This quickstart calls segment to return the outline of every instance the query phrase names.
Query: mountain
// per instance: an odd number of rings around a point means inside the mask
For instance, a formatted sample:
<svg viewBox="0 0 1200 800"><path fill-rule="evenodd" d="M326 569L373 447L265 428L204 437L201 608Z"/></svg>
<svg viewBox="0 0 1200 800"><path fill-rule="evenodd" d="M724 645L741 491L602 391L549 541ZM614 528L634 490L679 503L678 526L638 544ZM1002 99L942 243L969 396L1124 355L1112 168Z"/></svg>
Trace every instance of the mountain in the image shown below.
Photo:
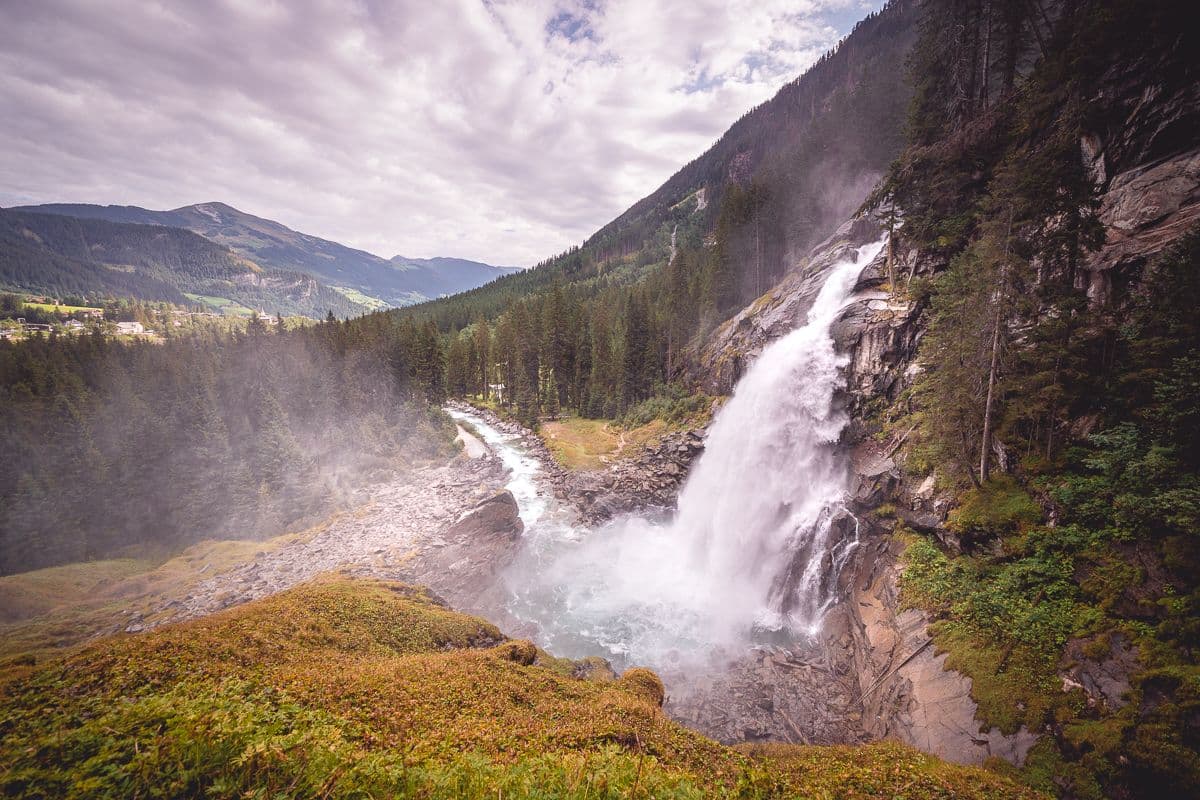
<svg viewBox="0 0 1200 800"><path fill-rule="evenodd" d="M406 284L416 287L410 292L415 300L419 301L457 294L487 283L505 275L523 271L519 268L507 267L497 267L479 262L462 259L443 257L418 259L396 256L388 262L402 272Z"/></svg>
<svg viewBox="0 0 1200 800"><path fill-rule="evenodd" d="M296 314L319 318L329 311L345 316L361 313L362 307L302 272L262 267L218 243L181 228L0 209L0 286L8 289L57 296L117 296L195 305L198 297L231 300L250 309L261 308L275 314Z"/></svg>
<svg viewBox="0 0 1200 800"><path fill-rule="evenodd" d="M748 301L803 258L809 249L853 212L904 146L904 124L911 92L904 65L918 31L921 4L915 0L892 0L884 9L861 20L843 42L769 100L743 115L713 146L685 166L661 186L576 247L533 268L457 296L397 313L433 317L443 329L461 329L481 314L494 319L515 300L530 297L560 284L590 293L615 284L632 284L663 269L674 252L683 252L692 273L704 272L692 254L713 254L716 230L723 223L728 233L722 257L726 262L755 259L755 275L741 276L717 309L704 309L704 315L724 318L741 302ZM712 275L692 274L689 303L700 302Z"/></svg>
<svg viewBox="0 0 1200 800"><path fill-rule="evenodd" d="M420 259L394 258L389 261L373 254L293 230L277 222L248 214L223 203L213 202L187 206L167 211L155 211L133 206L104 206L85 204L52 204L24 207L20 210L93 219L184 228L224 246L264 268L306 273L339 291L355 302L368 307L403 306L474 288L496 278L520 270L449 258Z"/></svg>

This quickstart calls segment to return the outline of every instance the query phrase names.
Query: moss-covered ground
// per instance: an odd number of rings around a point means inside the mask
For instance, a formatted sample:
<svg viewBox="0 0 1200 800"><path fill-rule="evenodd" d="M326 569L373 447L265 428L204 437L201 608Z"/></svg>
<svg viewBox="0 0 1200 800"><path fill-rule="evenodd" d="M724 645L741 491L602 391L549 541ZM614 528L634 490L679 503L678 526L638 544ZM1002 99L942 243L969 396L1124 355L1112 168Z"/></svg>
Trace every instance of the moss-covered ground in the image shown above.
<svg viewBox="0 0 1200 800"><path fill-rule="evenodd" d="M613 460L638 451L641 447L660 437L670 428L663 420L654 420L648 423L627 429L616 423L579 417L567 417L561 419L543 422L539 428L539 432L555 459L565 468L575 470L587 470L602 469Z"/></svg>
<svg viewBox="0 0 1200 800"><path fill-rule="evenodd" d="M1036 794L1004 777L979 769L952 766L893 743L857 748L771 747L741 751L721 746L670 721L661 711L662 685L651 672L636 669L615 680L602 671L548 657L528 642L510 641L486 621L453 612L419 589L392 583L332 576L216 615L147 633L106 638L9 679L0 688L0 792L9 797L539 797L1024 798Z"/></svg>
<svg viewBox="0 0 1200 800"><path fill-rule="evenodd" d="M1097 799L1112 796L1114 786L1137 788L1133 797L1200 797L1200 741L1195 738L1200 711L1200 672L1193 655L1195 599L1186 577L1196 556L1190 553L1176 560L1185 567L1172 572L1169 548L1134 547L1135 537L1123 531L1079 525L1079 506L1094 505L1098 519L1124 507L1147 513L1141 498L1120 498L1114 503L1098 500L1094 477L1060 473L1032 479L1027 487L1008 477L963 492L947 523L951 532L977 548L966 554L947 553L933 538L901 531L906 544L901 601L929 612L933 620L929 630L938 649L948 654L946 665L970 677L982 729L994 726L1009 734L1024 726L1043 735L1021 771L1029 783L1062 796ZM1095 671L1113 655L1120 641L1134 654L1124 670L1130 687L1123 698L1100 699L1063 677L1082 658ZM1068 524L1049 526L1029 489L1054 499Z"/></svg>
<svg viewBox="0 0 1200 800"><path fill-rule="evenodd" d="M125 628L133 619L146 623L162 621L172 600L184 598L197 583L232 566L250 561L259 553L272 551L289 543L309 539L329 524L333 518L315 527L263 541L237 540L203 541L166 560L114 559L78 563L0 577L0 680L9 675L27 673L35 665L99 635Z"/></svg>

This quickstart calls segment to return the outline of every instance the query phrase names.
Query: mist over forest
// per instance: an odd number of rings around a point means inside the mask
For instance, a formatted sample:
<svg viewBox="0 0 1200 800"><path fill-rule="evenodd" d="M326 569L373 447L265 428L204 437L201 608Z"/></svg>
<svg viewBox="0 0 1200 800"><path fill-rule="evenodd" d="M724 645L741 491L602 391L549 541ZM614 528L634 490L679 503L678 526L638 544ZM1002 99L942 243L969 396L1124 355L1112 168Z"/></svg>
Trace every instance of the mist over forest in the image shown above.
<svg viewBox="0 0 1200 800"><path fill-rule="evenodd" d="M280 332L255 319L245 333L174 339L166 343L113 341L101 334L36 339L19 345L0 341L0 442L6 455L0 467L0 571L6 574L72 562L118 557L168 556L203 539L262 539L324 519L367 482L394 477L414 464L451 453L452 427L427 409L440 390L421 372L437 344L412 327L371 331L333 320L299 330Z"/></svg>

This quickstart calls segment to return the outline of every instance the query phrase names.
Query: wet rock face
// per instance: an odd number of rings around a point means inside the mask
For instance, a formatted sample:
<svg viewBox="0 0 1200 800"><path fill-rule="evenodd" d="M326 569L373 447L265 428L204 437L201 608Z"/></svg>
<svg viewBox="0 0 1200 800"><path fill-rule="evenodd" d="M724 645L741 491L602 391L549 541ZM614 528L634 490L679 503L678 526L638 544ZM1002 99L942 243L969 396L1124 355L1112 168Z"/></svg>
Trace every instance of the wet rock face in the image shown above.
<svg viewBox="0 0 1200 800"><path fill-rule="evenodd" d="M1138 650L1122 635L1116 634L1101 640L1076 639L1069 641L1060 664L1064 691L1080 690L1084 693L1088 707L1099 707L1108 712L1116 711L1128 703L1126 695L1131 687L1129 676L1138 669Z"/></svg>
<svg viewBox="0 0 1200 800"><path fill-rule="evenodd" d="M927 632L928 618L918 610L901 608L898 586L902 545L878 529L864 541L850 575L847 599L831 614L825 633L825 647L832 652L841 652L853 665L864 732L870 739L895 738L955 763L980 764L993 755L1020 765L1038 737L1025 728L1008 737L995 728L984 730L976 717L977 705L971 697L971 680L945 666L945 654L937 653Z"/></svg>
<svg viewBox="0 0 1200 800"><path fill-rule="evenodd" d="M828 239L813 249L804 261L785 275L770 291L719 327L691 361L695 364L691 378L709 393L719 395L729 394L745 368L760 352L767 343L803 324L830 267L855 249L878 238L881 232L874 222L863 219L846 222Z"/></svg>

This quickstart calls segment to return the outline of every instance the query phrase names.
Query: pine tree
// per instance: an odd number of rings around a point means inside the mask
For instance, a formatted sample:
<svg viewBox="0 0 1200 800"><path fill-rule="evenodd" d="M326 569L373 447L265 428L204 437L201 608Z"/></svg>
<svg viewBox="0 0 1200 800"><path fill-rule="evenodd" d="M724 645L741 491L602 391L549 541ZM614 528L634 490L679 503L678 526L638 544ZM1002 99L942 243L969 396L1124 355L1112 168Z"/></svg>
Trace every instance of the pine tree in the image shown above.
<svg viewBox="0 0 1200 800"><path fill-rule="evenodd" d="M452 397L460 398L467 396L471 373L467 350L468 345L466 339L459 335L451 335L446 358L446 387L448 394Z"/></svg>
<svg viewBox="0 0 1200 800"><path fill-rule="evenodd" d="M474 323L472 335L475 351L477 355L477 367L478 371L475 377L476 392L486 401L489 396L489 385L492 358L491 335L488 324L483 317L478 317Z"/></svg>

